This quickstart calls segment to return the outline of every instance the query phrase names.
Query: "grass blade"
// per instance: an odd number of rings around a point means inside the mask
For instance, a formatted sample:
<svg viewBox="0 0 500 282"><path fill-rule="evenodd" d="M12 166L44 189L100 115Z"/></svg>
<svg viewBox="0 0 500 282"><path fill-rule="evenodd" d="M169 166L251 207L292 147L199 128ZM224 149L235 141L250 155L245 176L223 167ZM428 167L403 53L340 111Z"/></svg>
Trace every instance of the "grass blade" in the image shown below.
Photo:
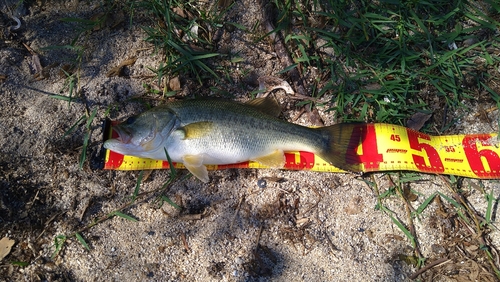
<svg viewBox="0 0 500 282"><path fill-rule="evenodd" d="M136 200L139 193L140 185L142 181L143 177L144 171L140 171L137 181L136 185L132 198L132 202L134 202Z"/></svg>
<svg viewBox="0 0 500 282"><path fill-rule="evenodd" d="M282 70L278 72L278 74L282 74L287 72L297 67L299 65L297 64L293 64L289 66Z"/></svg>
<svg viewBox="0 0 500 282"><path fill-rule="evenodd" d="M76 232L78 233L75 233L75 235L77 239L84 247L86 249L90 251L90 248L85 240L80 234L81 233Z"/></svg>
<svg viewBox="0 0 500 282"><path fill-rule="evenodd" d="M488 225L491 223L493 206L494 198L493 194L493 190L492 188L490 193L486 195L487 205L487 207L485 215L485 222L481 224L483 225Z"/></svg>
<svg viewBox="0 0 500 282"><path fill-rule="evenodd" d="M90 137L90 132L87 131L84 136L83 142L82 151L80 155L79 162L79 168L82 169L85 161L86 159L87 149Z"/></svg>
<svg viewBox="0 0 500 282"><path fill-rule="evenodd" d="M165 147L164 150L167 160L169 164L169 167L171 175L171 179L176 177L177 176L177 172L171 159Z"/></svg>
<svg viewBox="0 0 500 282"><path fill-rule="evenodd" d="M84 119L85 121L86 116L84 115L78 119L78 121L73 124L64 134L61 138L62 139L66 137L66 136L75 130L77 125L80 124Z"/></svg>
<svg viewBox="0 0 500 282"><path fill-rule="evenodd" d="M77 100L77 98L65 96L63 95L53 94L48 97L52 98L57 99L70 102Z"/></svg>
<svg viewBox="0 0 500 282"><path fill-rule="evenodd" d="M91 130L90 126L97 113L97 108L95 108L92 112L90 116L87 120L86 125L86 132L84 136L82 150L80 157L79 164L79 168L82 169L83 167L83 165L86 159L87 149L90 137Z"/></svg>
<svg viewBox="0 0 500 282"><path fill-rule="evenodd" d="M183 209L179 206L168 197L166 196L161 196L161 200L168 203L169 204L176 209L180 210Z"/></svg>
<svg viewBox="0 0 500 282"><path fill-rule="evenodd" d="M13 265L21 267L25 267L29 265L30 264L29 262L17 261L11 261L10 263Z"/></svg>
<svg viewBox="0 0 500 282"><path fill-rule="evenodd" d="M435 192L424 201L417 209L417 214L421 214L426 207L432 202L437 194L436 192Z"/></svg>
<svg viewBox="0 0 500 282"><path fill-rule="evenodd" d="M130 221L134 222L138 222L138 220L137 219L133 217L123 213L119 211L115 211L110 214L110 216L116 216L121 217Z"/></svg>
<svg viewBox="0 0 500 282"><path fill-rule="evenodd" d="M416 243L415 238L407 228L398 220L390 214L389 215L390 217L393 222L408 238L411 242L413 247L415 248L416 247Z"/></svg>
<svg viewBox="0 0 500 282"><path fill-rule="evenodd" d="M54 238L54 243L55 249L51 257L52 258L54 258L59 253L62 248L64 244L67 239L68 238L64 235L59 235Z"/></svg>
<svg viewBox="0 0 500 282"><path fill-rule="evenodd" d="M95 108L92 112L88 120L87 119L87 123L86 125L87 129L90 129L90 126L97 113L97 108Z"/></svg>

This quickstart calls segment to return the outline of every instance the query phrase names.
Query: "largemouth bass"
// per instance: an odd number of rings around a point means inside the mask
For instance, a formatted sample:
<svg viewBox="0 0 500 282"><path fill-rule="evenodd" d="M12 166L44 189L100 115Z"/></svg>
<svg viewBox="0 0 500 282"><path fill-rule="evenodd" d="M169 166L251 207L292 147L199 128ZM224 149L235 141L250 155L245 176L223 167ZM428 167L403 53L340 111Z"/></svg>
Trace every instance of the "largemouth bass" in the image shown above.
<svg viewBox="0 0 500 282"><path fill-rule="evenodd" d="M285 160L284 151L305 151L314 153L337 167L346 169L345 150L349 141L346 134L341 134L341 126L337 125L319 128L310 128L287 122L277 118L280 112L278 103L273 98L259 98L244 104L219 99L206 99L175 101L152 109L132 117L113 127L120 137L108 140L104 144L105 148L122 154L167 161L166 151L173 162L181 162L195 176L204 182L210 181L205 164L230 164L248 161L255 161L271 167L283 167Z"/></svg>

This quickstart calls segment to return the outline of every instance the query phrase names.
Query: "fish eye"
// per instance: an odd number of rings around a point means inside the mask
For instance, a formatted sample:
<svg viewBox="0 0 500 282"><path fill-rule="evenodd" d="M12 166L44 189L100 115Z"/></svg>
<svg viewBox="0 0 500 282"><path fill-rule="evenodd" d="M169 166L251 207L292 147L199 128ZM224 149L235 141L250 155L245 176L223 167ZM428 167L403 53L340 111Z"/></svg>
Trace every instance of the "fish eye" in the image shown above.
<svg viewBox="0 0 500 282"><path fill-rule="evenodd" d="M124 122L129 125L135 122L136 121L136 117L134 116L132 116L128 118L126 118L128 119Z"/></svg>

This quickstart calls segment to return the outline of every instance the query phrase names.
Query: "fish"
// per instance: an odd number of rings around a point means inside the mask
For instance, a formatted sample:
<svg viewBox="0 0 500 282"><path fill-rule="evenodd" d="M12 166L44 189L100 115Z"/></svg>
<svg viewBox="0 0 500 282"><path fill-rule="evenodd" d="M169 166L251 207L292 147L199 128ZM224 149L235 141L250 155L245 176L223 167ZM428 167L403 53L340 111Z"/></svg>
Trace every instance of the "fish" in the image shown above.
<svg viewBox="0 0 500 282"><path fill-rule="evenodd" d="M312 152L333 165L343 169L350 169L345 157L350 137L340 124L325 127L311 128L288 122L279 118L281 111L279 104L273 97L253 99L246 103L242 103L221 99L197 99L173 101L150 109L138 115L130 117L112 128L119 136L105 141L103 147L121 154L158 160L169 160L182 163L192 174L203 182L210 182L206 165L218 165L254 161L273 168L282 168L285 163L285 151L303 151Z"/></svg>

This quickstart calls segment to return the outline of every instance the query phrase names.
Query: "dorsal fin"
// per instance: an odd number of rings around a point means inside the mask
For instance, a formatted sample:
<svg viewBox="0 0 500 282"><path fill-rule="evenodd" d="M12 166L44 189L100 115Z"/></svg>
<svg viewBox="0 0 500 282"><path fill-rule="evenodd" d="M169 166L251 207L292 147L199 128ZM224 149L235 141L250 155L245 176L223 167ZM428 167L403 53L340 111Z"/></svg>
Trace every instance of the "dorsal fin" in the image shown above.
<svg viewBox="0 0 500 282"><path fill-rule="evenodd" d="M281 114L281 108L278 102L274 98L270 97L265 97L261 98L256 98L252 100L246 102L245 105L248 105L253 107L261 112L265 113L272 116L277 117Z"/></svg>

